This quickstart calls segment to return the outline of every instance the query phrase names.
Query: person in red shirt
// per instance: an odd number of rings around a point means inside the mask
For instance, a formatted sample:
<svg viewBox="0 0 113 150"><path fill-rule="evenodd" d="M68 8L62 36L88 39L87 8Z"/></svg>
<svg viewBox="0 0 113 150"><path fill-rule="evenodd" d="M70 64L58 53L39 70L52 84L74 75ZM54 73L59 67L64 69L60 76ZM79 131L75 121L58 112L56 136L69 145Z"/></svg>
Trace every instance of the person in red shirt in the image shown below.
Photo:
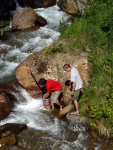
<svg viewBox="0 0 113 150"><path fill-rule="evenodd" d="M58 98L62 91L62 87L60 83L57 81L49 79L47 80L43 78L41 78L38 83L39 83L39 85L47 86L46 87L46 92L44 96L43 95L43 100L44 100L50 96L51 93L50 101L51 100L52 111L53 109L54 111L54 103L56 103L60 108L61 111L62 109L62 105L59 103Z"/></svg>

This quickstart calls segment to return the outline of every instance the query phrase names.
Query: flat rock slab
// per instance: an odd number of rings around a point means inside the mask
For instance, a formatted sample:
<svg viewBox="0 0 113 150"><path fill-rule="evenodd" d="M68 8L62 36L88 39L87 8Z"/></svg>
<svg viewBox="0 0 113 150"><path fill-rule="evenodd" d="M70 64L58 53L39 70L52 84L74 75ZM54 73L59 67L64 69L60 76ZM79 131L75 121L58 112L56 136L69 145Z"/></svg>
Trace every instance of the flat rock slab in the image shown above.
<svg viewBox="0 0 113 150"><path fill-rule="evenodd" d="M27 125L23 124L17 124L11 123L7 123L7 124L0 126L0 138L8 136L11 134L17 134L23 130L27 128Z"/></svg>
<svg viewBox="0 0 113 150"><path fill-rule="evenodd" d="M80 116L76 116L75 114L71 115L71 113L68 113L66 116L66 117L68 121L70 130L76 132L82 132L86 131L89 127L87 122L86 119Z"/></svg>

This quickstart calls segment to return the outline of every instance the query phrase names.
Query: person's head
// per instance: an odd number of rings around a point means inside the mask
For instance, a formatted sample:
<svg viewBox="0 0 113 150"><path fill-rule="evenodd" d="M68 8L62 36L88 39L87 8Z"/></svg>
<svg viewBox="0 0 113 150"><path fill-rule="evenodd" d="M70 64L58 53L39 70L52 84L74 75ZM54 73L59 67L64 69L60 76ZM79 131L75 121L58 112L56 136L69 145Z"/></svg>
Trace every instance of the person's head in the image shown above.
<svg viewBox="0 0 113 150"><path fill-rule="evenodd" d="M65 83L66 86L70 86L70 91L72 91L72 84L74 83L69 80L66 80Z"/></svg>
<svg viewBox="0 0 113 150"><path fill-rule="evenodd" d="M39 85L45 85L47 81L43 78L40 78L39 83L38 81Z"/></svg>
<svg viewBox="0 0 113 150"><path fill-rule="evenodd" d="M66 80L65 83L66 86L70 86L71 85L71 81L70 80Z"/></svg>
<svg viewBox="0 0 113 150"><path fill-rule="evenodd" d="M63 67L64 70L68 72L71 71L71 67L70 64L65 64Z"/></svg>

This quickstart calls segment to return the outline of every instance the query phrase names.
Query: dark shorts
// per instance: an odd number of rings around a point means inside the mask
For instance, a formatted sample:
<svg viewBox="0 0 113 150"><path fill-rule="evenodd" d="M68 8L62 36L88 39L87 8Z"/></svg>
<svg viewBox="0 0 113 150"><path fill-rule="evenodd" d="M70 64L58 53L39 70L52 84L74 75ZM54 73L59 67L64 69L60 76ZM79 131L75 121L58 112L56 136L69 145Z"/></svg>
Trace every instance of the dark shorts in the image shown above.
<svg viewBox="0 0 113 150"><path fill-rule="evenodd" d="M79 89L74 91L74 95L72 97L72 101L77 100L78 101L80 94L81 90Z"/></svg>

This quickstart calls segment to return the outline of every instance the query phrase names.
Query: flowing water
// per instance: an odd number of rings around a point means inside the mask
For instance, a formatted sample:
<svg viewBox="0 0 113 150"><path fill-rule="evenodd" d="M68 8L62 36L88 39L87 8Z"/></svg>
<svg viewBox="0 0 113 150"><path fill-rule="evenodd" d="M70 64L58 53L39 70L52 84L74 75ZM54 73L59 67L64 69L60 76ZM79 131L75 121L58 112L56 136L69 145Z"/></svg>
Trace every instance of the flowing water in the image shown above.
<svg viewBox="0 0 113 150"><path fill-rule="evenodd" d="M56 6L45 9L41 8L42 9L36 9L35 11L47 20L48 23L49 24L37 30L25 31L22 32L18 31L19 32L15 31L5 33L5 37L0 42L0 82L7 82L7 80L11 80L10 79L14 73L15 68L28 56L33 53L37 52L41 50L48 45L52 44L58 37L60 35L58 31L58 25L61 19L66 19L70 16L60 11L57 10L60 9Z"/></svg>
<svg viewBox="0 0 113 150"><path fill-rule="evenodd" d="M20 92L16 93L12 90L12 95L16 96L17 101L15 104L14 110L13 111L6 119L1 121L0 125L2 125L6 123L23 123L27 124L28 127L33 129L37 131L41 131L44 133L49 133L49 137L42 137L44 138L48 138L54 143L50 146L50 150L54 149L56 146L58 150L112 150L112 145L110 141L104 141L98 137L93 137L88 133L84 127L80 128L73 127L73 132L70 132L71 127L63 120L61 120L52 115L49 111L45 110L43 106L42 99L38 99L38 100L31 98L27 92L19 86L17 87L13 87ZM37 30L29 30L21 32L19 31L6 32L4 37L0 42L0 84L4 85L8 84L14 80L15 80L14 71L17 66L28 56L33 53L37 52L41 50L48 45L49 45L55 41L59 36L60 35L58 31L58 25L60 21L63 17L64 20L68 18L70 16L63 12L59 11L57 6L56 6L45 9L41 8L42 9L35 9L35 11L44 17L48 21L48 25Z"/></svg>
<svg viewBox="0 0 113 150"><path fill-rule="evenodd" d="M49 146L49 150L55 150L55 146L56 147L60 150L112 150L112 142L110 143L106 140L103 141L100 137L96 136L92 136L86 131L84 127L79 128L75 126L72 132L72 128L68 125L66 121L61 119L61 120L57 118L44 108L43 105L42 99L34 99L31 97L29 95L25 90L18 86L19 87L14 87L20 92L16 95L13 91L12 94L16 96L17 102L16 104L15 102L15 106L13 111L6 119L1 121L0 124L1 125L8 123L22 123L27 124L28 128L34 129L36 131L40 131L43 133L43 137L41 137L43 141L50 141L50 144L47 145L47 149ZM33 134L32 136L27 134L25 138L25 134L24 132L23 137L25 141L28 137L32 140L29 140L34 148L34 142L37 138L35 136L33 141ZM44 146L43 148L39 150L45 150ZM38 141L36 141L35 145L35 147L37 142L38 144ZM24 145L25 149L27 146ZM32 149L33 148L29 149L32 150Z"/></svg>

